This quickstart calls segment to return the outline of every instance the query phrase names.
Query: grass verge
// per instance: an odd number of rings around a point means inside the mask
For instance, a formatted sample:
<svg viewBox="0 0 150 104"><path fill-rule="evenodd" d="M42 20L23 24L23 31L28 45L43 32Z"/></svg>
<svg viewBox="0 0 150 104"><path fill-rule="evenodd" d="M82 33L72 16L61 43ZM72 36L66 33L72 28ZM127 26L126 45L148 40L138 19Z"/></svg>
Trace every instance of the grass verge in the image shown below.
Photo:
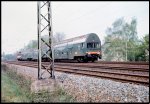
<svg viewBox="0 0 150 104"><path fill-rule="evenodd" d="M2 65L1 68L2 69L1 72L1 88L2 102L75 102L75 98L74 100L72 96L66 94L66 92L61 88L56 88L58 89L50 93L47 91L43 91L45 90L38 92L40 93L31 93L30 89L31 83L31 81L26 79L26 78L22 76L17 74L16 72L10 70L6 70L9 69L4 65Z"/></svg>

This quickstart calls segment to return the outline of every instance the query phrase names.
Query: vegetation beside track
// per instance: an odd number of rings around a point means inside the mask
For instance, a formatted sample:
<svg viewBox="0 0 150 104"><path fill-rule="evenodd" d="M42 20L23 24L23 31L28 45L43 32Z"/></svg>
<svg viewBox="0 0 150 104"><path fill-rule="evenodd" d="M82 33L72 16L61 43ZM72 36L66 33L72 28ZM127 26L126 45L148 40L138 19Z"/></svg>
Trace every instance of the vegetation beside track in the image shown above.
<svg viewBox="0 0 150 104"><path fill-rule="evenodd" d="M4 65L1 66L2 71L1 78L2 78L1 83L2 89L1 87L2 102L74 102L75 100L71 96L66 94L66 92L61 88L57 88L59 89L53 92L49 93L47 92L49 91L41 91L38 93L31 93L30 88L32 82L29 80L13 71L7 70L7 67Z"/></svg>

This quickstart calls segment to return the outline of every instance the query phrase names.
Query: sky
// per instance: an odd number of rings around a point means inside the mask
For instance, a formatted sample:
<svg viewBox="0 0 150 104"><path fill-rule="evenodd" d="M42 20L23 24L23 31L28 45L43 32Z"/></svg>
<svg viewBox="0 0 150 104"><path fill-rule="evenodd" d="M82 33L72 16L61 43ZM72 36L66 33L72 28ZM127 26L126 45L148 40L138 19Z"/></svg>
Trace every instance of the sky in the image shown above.
<svg viewBox="0 0 150 104"><path fill-rule="evenodd" d="M64 1L60 2L56 1L52 1L51 3L52 15L52 30L54 35L57 32L64 33L66 37L66 39L75 37L90 33L96 33L99 37L103 45L104 39L106 35L106 30L107 28L112 26L112 24L115 20L119 18L124 17L125 21L130 22L134 16L137 20L137 34L140 39L142 39L143 38L145 34L149 34L149 2L144 1L132 2L123 1L119 2L116 1L112 2L103 2L99 1L91 2L93 1L88 2L70 1ZM2 4L1 9L1 22L2 20L1 26L2 42L1 40L2 49L1 53L4 52L7 54L13 53L24 47L26 45L32 40L37 40L37 2L24 1L8 2L3 1L1 4Z"/></svg>

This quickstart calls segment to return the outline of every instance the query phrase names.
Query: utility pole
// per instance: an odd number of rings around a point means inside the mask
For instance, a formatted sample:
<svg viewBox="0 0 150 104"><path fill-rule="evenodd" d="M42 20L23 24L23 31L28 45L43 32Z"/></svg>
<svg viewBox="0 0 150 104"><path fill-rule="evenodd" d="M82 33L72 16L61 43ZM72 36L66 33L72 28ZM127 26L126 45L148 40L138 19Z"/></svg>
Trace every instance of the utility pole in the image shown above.
<svg viewBox="0 0 150 104"><path fill-rule="evenodd" d="M128 50L128 44L127 46L129 39L127 35L126 46L126 61L128 61L128 52L127 54Z"/></svg>
<svg viewBox="0 0 150 104"><path fill-rule="evenodd" d="M54 60L53 47L52 30L52 18L51 5L50 1L38 1L37 4L37 11L38 25L37 30L38 28L38 79L42 79L43 78L42 76L45 72L46 70L49 73L51 78L55 78L54 73ZM49 59L49 63L48 67L47 67L42 64L42 60L44 57L45 56ZM41 36L43 35L48 35L49 37L49 42L46 42ZM45 52L42 51L42 45L46 45L47 47L47 51ZM42 69L43 67L44 71L42 71Z"/></svg>
<svg viewBox="0 0 150 104"><path fill-rule="evenodd" d="M126 62L127 60L127 40L126 42Z"/></svg>

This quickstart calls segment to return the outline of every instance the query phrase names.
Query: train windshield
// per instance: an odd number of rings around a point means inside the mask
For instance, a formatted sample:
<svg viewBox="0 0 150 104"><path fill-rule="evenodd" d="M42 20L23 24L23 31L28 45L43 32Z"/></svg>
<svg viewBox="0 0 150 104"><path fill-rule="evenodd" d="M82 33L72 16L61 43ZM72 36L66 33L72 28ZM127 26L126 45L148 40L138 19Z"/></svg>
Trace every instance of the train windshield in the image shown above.
<svg viewBox="0 0 150 104"><path fill-rule="evenodd" d="M100 44L97 42L93 42L91 43L87 43L87 48L100 48Z"/></svg>

